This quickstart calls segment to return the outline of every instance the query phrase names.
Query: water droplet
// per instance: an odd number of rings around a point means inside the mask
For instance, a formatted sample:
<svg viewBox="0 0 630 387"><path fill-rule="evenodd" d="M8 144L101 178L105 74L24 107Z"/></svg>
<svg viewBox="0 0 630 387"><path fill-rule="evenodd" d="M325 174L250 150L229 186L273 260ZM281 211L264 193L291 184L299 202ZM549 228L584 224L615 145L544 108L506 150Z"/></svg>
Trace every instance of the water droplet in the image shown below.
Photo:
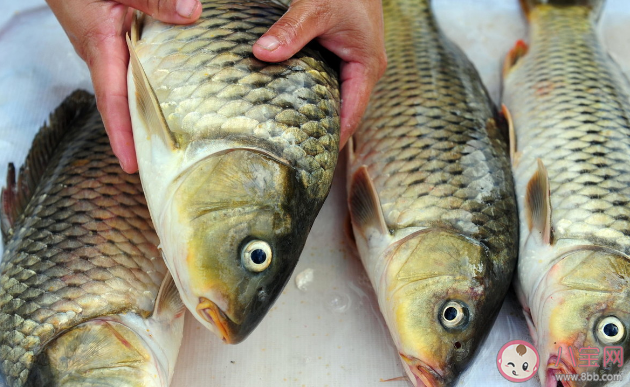
<svg viewBox="0 0 630 387"><path fill-rule="evenodd" d="M345 293L332 292L329 295L326 302L326 308L331 311L337 313L344 313L350 309L352 301L349 295Z"/></svg>
<svg viewBox="0 0 630 387"><path fill-rule="evenodd" d="M310 268L308 268L296 275L295 280L296 287L300 290L306 292L307 290L308 285L313 281L314 277L314 270Z"/></svg>

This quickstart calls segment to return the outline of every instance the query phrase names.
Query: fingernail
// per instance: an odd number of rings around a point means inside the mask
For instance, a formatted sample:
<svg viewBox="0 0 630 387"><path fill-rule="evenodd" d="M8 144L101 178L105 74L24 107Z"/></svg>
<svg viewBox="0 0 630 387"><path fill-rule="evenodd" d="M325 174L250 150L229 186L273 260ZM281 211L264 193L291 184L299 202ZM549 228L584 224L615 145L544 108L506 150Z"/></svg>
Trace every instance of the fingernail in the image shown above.
<svg viewBox="0 0 630 387"><path fill-rule="evenodd" d="M262 36L255 44L259 46L266 50L271 51L275 50L280 44L279 40L275 37L270 35L265 35L267 36Z"/></svg>
<svg viewBox="0 0 630 387"><path fill-rule="evenodd" d="M199 5L199 0L178 0L176 6L176 12L182 17L187 18L191 18L192 14L194 13L196 9Z"/></svg>

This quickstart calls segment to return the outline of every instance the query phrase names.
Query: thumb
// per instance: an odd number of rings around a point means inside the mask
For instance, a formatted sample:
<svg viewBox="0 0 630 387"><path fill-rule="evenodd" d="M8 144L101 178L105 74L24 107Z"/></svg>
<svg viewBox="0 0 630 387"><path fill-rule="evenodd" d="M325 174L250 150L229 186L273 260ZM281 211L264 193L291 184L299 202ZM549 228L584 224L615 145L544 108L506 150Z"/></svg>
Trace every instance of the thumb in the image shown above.
<svg viewBox="0 0 630 387"><path fill-rule="evenodd" d="M302 1L298 0L293 2L285 14L273 25L269 29L253 46L253 54L260 60L270 62L278 62L286 60L290 58L314 38L327 31L333 16L327 1L320 2L306 1Z"/></svg>
<svg viewBox="0 0 630 387"><path fill-rule="evenodd" d="M192 23L198 19L202 11L202 7L199 0L116 0L117 2L141 11L149 15L158 20L169 23L180 24L187 24Z"/></svg>

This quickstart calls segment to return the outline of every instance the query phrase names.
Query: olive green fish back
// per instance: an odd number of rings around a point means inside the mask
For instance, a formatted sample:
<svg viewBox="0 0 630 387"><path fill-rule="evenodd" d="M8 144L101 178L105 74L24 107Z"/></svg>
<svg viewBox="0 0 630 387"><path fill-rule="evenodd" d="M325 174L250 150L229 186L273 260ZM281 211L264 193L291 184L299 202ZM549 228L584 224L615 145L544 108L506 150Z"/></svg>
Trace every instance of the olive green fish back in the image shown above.
<svg viewBox="0 0 630 387"><path fill-rule="evenodd" d="M286 161L299 171L299 178L311 197L323 201L329 190L337 160L339 141L339 88L335 72L326 63L320 54L308 46L287 61L276 64L263 63L253 56L252 47L256 41L286 11L281 5L268 1L250 2L243 0L202 1L203 11L199 21L188 26L172 26L147 18L142 22L140 39L135 47L138 56L155 92L170 130L182 148L187 147L191 153L208 141L224 141L236 148L253 147L267 151Z"/></svg>
<svg viewBox="0 0 630 387"><path fill-rule="evenodd" d="M376 87L362 125L354 137L356 166L366 165L378 193L388 229L395 230L410 227L441 227L450 229L481 241L497 254L496 259L504 263L515 256L510 248L515 242L515 204L506 145L499 132L496 111L473 66L461 51L442 34L427 1L397 1L385 0L384 5L388 62L387 71Z"/></svg>
<svg viewBox="0 0 630 387"><path fill-rule="evenodd" d="M553 239L578 239L630 253L630 135L630 96L628 82L598 41L591 7L581 6L559 7L540 4L530 11L531 39L529 51L508 73L505 82L505 103L513 112L519 156L514 172L518 190L523 192L536 167L537 159L541 159L548 173L551 203L551 224Z"/></svg>
<svg viewBox="0 0 630 387"><path fill-rule="evenodd" d="M156 247L158 241L151 222L138 176L124 173L111 148L93 99L85 93L76 93L69 99L80 100L79 113L67 129L53 122L41 132L61 130L68 131L59 144L47 144L58 147L50 160L39 160L47 167L25 210L15 221L5 247L0 273L0 369L10 387L24 386L36 358L47 343L73 326L99 316L131 312L147 316L152 312L155 299L166 269Z"/></svg>

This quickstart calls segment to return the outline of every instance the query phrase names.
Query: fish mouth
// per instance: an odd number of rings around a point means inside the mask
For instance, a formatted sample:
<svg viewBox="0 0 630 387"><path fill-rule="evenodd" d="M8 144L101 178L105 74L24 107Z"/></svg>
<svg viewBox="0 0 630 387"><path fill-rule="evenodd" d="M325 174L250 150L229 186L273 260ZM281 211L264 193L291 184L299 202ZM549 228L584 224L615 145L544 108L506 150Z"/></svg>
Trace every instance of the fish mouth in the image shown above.
<svg viewBox="0 0 630 387"><path fill-rule="evenodd" d="M199 303L196 308L197 313L206 321L215 327L224 342L230 344L234 344L230 332L230 325L233 324L223 311L212 301L204 297L199 297Z"/></svg>
<svg viewBox="0 0 630 387"><path fill-rule="evenodd" d="M407 368L413 379L410 378L415 387L435 387L443 385L443 377L440 372L439 372L420 360L414 357L409 357L401 353L399 353L404 362L405 368Z"/></svg>
<svg viewBox="0 0 630 387"><path fill-rule="evenodd" d="M558 361L558 357L554 355L550 357L547 363L546 379L545 383L545 387L574 387L575 385L572 381L566 380L561 381L557 381L555 377L556 374L577 374L577 371L563 360Z"/></svg>

